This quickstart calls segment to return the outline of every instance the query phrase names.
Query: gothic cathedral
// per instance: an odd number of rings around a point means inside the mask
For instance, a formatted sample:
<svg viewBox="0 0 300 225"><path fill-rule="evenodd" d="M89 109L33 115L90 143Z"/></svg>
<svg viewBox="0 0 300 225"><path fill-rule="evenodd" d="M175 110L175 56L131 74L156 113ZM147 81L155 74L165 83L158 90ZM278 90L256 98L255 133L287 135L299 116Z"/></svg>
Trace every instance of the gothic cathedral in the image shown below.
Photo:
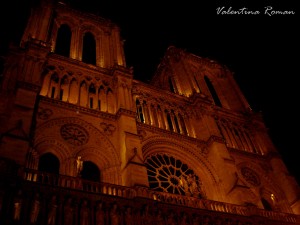
<svg viewBox="0 0 300 225"><path fill-rule="evenodd" d="M300 190L295 178L290 175L283 161L271 140L260 113L252 111L229 69L215 61L192 54L175 46L169 46L149 84L133 79L133 70L127 66L119 27L108 19L73 8L67 3L50 0L41 0L39 4L34 5L19 45L11 46L4 58L0 88L0 224L36 225L100 225L163 224L167 225L202 224L238 224L259 225L300 224Z"/></svg>

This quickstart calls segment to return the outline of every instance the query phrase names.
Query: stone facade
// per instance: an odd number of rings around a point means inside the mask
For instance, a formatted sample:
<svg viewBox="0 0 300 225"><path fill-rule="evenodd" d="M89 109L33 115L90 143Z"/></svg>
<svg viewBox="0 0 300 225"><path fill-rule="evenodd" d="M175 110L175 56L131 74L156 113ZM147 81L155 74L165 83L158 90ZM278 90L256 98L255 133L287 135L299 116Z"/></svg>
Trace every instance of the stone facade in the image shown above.
<svg viewBox="0 0 300 225"><path fill-rule="evenodd" d="M121 38L118 26L109 20L74 9L64 3L43 0L33 7L19 47L12 47L5 57L0 97L0 143L1 169L0 218L6 224L45 224L50 225L71 224L76 225L125 224L300 224L300 195L298 183L289 173L271 140L260 114L252 111L228 68L212 60L198 56L172 46L168 48L151 82L147 84L134 79L132 69L127 67Z"/></svg>

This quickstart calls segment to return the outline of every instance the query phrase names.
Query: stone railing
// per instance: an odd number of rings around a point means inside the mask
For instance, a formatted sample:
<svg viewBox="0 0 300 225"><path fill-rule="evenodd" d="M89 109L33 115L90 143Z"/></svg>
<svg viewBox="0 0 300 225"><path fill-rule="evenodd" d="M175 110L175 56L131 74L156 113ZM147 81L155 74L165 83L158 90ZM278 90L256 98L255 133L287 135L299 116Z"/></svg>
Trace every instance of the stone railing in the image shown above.
<svg viewBox="0 0 300 225"><path fill-rule="evenodd" d="M128 187L106 183L96 182L80 179L82 178L62 175L58 175L32 170L25 170L23 176L24 180L35 183L55 187L70 189L78 191L83 191L89 193L99 194L119 197L127 199L142 198L151 200L160 203L168 204L197 209L207 210L215 212L225 213L240 216L254 216L266 218L277 221L282 221L294 224L300 223L300 217L296 215L264 210L251 206L244 206L231 204L204 199L161 192L157 192L145 187Z"/></svg>
<svg viewBox="0 0 300 225"><path fill-rule="evenodd" d="M58 175L49 173L42 172L35 170L30 170L28 169L24 171L24 177L23 175L24 180L29 181L40 183L40 184L53 186L78 190L84 191L92 193L98 193L116 196L127 198L132 198L137 196L135 189L123 186L106 183L94 182L87 180L82 179L79 177L75 177L62 175Z"/></svg>

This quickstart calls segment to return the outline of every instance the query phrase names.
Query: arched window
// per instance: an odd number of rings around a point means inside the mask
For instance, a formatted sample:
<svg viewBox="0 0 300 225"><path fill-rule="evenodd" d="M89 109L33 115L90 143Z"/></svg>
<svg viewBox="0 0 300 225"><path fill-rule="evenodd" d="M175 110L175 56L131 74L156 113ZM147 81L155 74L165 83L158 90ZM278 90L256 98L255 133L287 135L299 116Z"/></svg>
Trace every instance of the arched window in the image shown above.
<svg viewBox="0 0 300 225"><path fill-rule="evenodd" d="M99 110L103 111L107 111L107 100L104 87L101 85L98 90L98 104Z"/></svg>
<svg viewBox="0 0 300 225"><path fill-rule="evenodd" d="M196 83L197 89L198 87L198 92L201 93L201 89L197 80L195 76L194 75L194 79Z"/></svg>
<svg viewBox="0 0 300 225"><path fill-rule="evenodd" d="M108 87L107 94L107 109L108 113L114 113L115 111L115 101L113 93L111 89L109 88Z"/></svg>
<svg viewBox="0 0 300 225"><path fill-rule="evenodd" d="M211 94L216 105L221 107L221 105L222 107L221 102L214 87L213 86L210 80L207 76L204 76L204 79Z"/></svg>
<svg viewBox="0 0 300 225"><path fill-rule="evenodd" d="M167 120L169 128L170 131L174 131L172 122L170 113L166 111L165 110L166 114Z"/></svg>
<svg viewBox="0 0 300 225"><path fill-rule="evenodd" d="M81 172L81 178L87 180L93 181L96 182L100 182L100 171L98 167L93 162L89 161L83 161L83 168Z"/></svg>
<svg viewBox="0 0 300 225"><path fill-rule="evenodd" d="M174 194L178 194L187 196L191 196L201 198L206 198L205 192L201 189L201 182L199 178L192 169L188 167L188 165L184 163L180 160L168 155L164 154L157 154L151 156L146 159L145 164L147 168L147 171L150 188L156 191L166 192Z"/></svg>
<svg viewBox="0 0 300 225"><path fill-rule="evenodd" d="M60 91L59 98L60 100L67 101L68 96L69 82L67 76L64 76L61 81Z"/></svg>
<svg viewBox="0 0 300 225"><path fill-rule="evenodd" d="M174 117L174 121L176 129L176 132L180 133L180 129L179 124L177 118L177 117L172 109L172 114Z"/></svg>
<svg viewBox="0 0 300 225"><path fill-rule="evenodd" d="M87 93L88 95L87 90L87 83L86 85L85 81L83 81L80 86L80 106L82 106L86 107L87 105L87 96L88 98Z"/></svg>
<svg viewBox="0 0 300 225"><path fill-rule="evenodd" d="M272 206L271 205L266 199L262 198L261 201L263 205L265 210L267 210L271 211L272 210Z"/></svg>
<svg viewBox="0 0 300 225"><path fill-rule="evenodd" d="M58 159L54 154L50 153L46 153L42 155L39 160L38 170L44 172L52 173L57 174L59 174L59 170L60 164Z"/></svg>
<svg viewBox="0 0 300 225"><path fill-rule="evenodd" d="M187 132L186 126L184 120L184 119L181 114L178 114L178 116L182 130L182 133L185 135L189 134Z"/></svg>
<svg viewBox="0 0 300 225"><path fill-rule="evenodd" d="M94 37L92 33L88 32L84 34L83 41L82 57L82 61L86 63L96 65L96 42Z"/></svg>
<svg viewBox="0 0 300 225"><path fill-rule="evenodd" d="M51 96L47 95L52 98L56 98L58 94L58 90L59 90L58 88L59 78L57 74L55 73L56 74L52 74L50 82L50 95Z"/></svg>
<svg viewBox="0 0 300 225"><path fill-rule="evenodd" d="M72 35L71 30L68 25L64 24L63 25L62 24L58 30L57 38L56 40L55 53L66 57L69 57L70 53L71 35Z"/></svg>
<svg viewBox="0 0 300 225"><path fill-rule="evenodd" d="M170 90L171 92L176 93L172 78L170 76L168 79Z"/></svg>
<svg viewBox="0 0 300 225"><path fill-rule="evenodd" d="M70 103L76 104L78 100L79 91L78 89L78 85L77 81L73 78L70 83L69 94L69 98L68 98Z"/></svg>
<svg viewBox="0 0 300 225"><path fill-rule="evenodd" d="M94 108L96 104L97 107L98 102L95 100L97 99L95 93L96 95L96 89L93 83L91 85L90 83L89 90L89 106L90 108Z"/></svg>
<svg viewBox="0 0 300 225"><path fill-rule="evenodd" d="M137 117L139 121L144 123L145 122L142 108L142 105L141 105L139 100L137 98L136 102L137 112Z"/></svg>

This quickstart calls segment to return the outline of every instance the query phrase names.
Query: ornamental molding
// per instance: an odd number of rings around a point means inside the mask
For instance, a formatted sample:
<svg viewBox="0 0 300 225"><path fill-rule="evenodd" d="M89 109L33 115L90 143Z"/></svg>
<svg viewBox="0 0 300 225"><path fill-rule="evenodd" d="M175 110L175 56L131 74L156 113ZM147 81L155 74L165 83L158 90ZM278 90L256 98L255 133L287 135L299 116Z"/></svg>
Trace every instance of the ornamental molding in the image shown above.
<svg viewBox="0 0 300 225"><path fill-rule="evenodd" d="M184 146L183 147L182 143L179 144L175 143L175 140L162 139L158 137L154 137L150 140L148 140L148 142L142 146L143 157L146 159L147 158L154 154L162 153L176 157L181 159L183 158L185 159L184 164L188 160L187 155L194 161L195 160L196 161L192 163L195 167L196 166L202 165L200 166L204 168L205 173L208 173L212 179L216 184L219 179L216 174L216 172L213 172L213 167L206 157L205 156L204 158L202 154L198 154L196 153L200 151L197 148L190 146L187 148L186 142ZM195 165L195 162L198 164L199 165ZM187 152L188 154L185 153Z"/></svg>
<svg viewBox="0 0 300 225"><path fill-rule="evenodd" d="M255 165L250 162L242 162L237 165L238 173L239 177L241 177L246 181L241 173L241 168L248 168L255 172L257 176L258 176L260 180L260 184L259 188L263 188L271 190L275 193L277 197L284 198L285 194L282 192L280 187L275 183L274 182L274 178L272 177L263 170L260 168L260 164L259 166ZM271 176L274 176L274 174L271 174Z"/></svg>
<svg viewBox="0 0 300 225"><path fill-rule="evenodd" d="M60 129L60 134L63 139L68 143L75 146L79 146L83 145L87 143L89 138L89 134L82 126L72 123L69 123L62 125Z"/></svg>
<svg viewBox="0 0 300 225"><path fill-rule="evenodd" d="M59 99L54 99L42 96L40 96L41 102L45 102L43 103L53 105L62 109L67 110L73 111L75 116L76 114L78 117L81 113L86 114L97 117L97 118L108 119L106 120L116 121L117 118L116 115L101 111L80 106L70 103L58 100Z"/></svg>
<svg viewBox="0 0 300 225"><path fill-rule="evenodd" d="M52 109L48 108L45 108L41 107L38 109L37 118L43 120L48 120L53 114L53 113Z"/></svg>

